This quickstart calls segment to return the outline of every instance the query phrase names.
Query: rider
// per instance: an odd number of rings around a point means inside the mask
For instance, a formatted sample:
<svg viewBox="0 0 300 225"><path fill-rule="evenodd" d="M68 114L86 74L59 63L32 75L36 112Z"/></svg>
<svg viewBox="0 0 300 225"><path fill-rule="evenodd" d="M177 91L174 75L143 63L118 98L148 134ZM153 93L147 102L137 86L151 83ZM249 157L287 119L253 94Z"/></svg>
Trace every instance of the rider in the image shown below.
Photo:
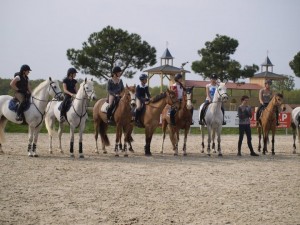
<svg viewBox="0 0 300 225"><path fill-rule="evenodd" d="M122 71L120 67L119 66L115 66L112 71L112 73L111 77L108 81L107 87L108 95L108 104L107 115L107 123L111 123L111 119L113 108L113 103L115 99L115 97L119 97L119 96L124 89L124 87L122 79L120 78L122 74Z"/></svg>
<svg viewBox="0 0 300 225"><path fill-rule="evenodd" d="M29 80L28 76L31 70L29 66L25 64L26 65L22 65L20 69L20 72L16 73L14 79L11 81L10 86L16 91L15 94L15 98L18 99L19 103L20 103L17 110L17 114L16 119L17 121L21 121L23 120L22 116L26 102L29 98L31 94L31 89L29 84Z"/></svg>
<svg viewBox="0 0 300 225"><path fill-rule="evenodd" d="M175 83L171 86L171 90L173 90L176 94L178 101L180 102L182 101L184 88L182 84L183 78L182 74L178 73L179 74L176 74L174 79L175 81ZM177 109L176 108L172 106L170 112L170 123L173 127L174 126L176 125L175 120L175 115L177 111Z"/></svg>
<svg viewBox="0 0 300 225"><path fill-rule="evenodd" d="M244 133L246 133L247 139L247 143L250 150L250 155L253 156L257 156L259 155L254 152L251 140L252 138L251 136L250 119L252 116L251 106L248 105L248 103L249 97L245 95L241 97L241 104L238 108L239 126L239 134L238 147L238 151L237 156L241 156L241 147L243 139Z"/></svg>
<svg viewBox="0 0 300 225"><path fill-rule="evenodd" d="M202 108L200 115L200 119L199 123L200 125L204 125L204 109L211 103L212 103L216 89L217 89L217 82L218 76L216 74L212 74L210 78L211 79L209 84L206 85L206 99ZM223 115L223 121L222 125L226 125L226 123L224 119L224 108L222 104L221 108Z"/></svg>
<svg viewBox="0 0 300 225"><path fill-rule="evenodd" d="M67 77L63 79L63 83L64 101L63 99L60 115L60 122L64 122L66 117L66 113L67 107L71 102L73 96L74 98L77 92L77 88L76 87L77 81L75 78L77 71L75 68L69 68L67 72Z"/></svg>
<svg viewBox="0 0 300 225"><path fill-rule="evenodd" d="M261 114L261 110L267 107L273 96L273 91L271 89L272 81L270 80L265 80L265 87L259 91L259 101L261 105L259 107L256 113L256 119L258 122L258 119ZM279 124L278 119L278 115L279 113L277 107L275 112L276 114L276 125L278 126Z"/></svg>
<svg viewBox="0 0 300 225"><path fill-rule="evenodd" d="M146 103L148 103L151 97L150 93L149 92L149 88L147 84L148 76L145 74L141 74L139 77L141 84L136 86L136 104L137 104L136 108L135 117L135 121L136 125L140 127L141 126L140 117L142 110L142 106Z"/></svg>

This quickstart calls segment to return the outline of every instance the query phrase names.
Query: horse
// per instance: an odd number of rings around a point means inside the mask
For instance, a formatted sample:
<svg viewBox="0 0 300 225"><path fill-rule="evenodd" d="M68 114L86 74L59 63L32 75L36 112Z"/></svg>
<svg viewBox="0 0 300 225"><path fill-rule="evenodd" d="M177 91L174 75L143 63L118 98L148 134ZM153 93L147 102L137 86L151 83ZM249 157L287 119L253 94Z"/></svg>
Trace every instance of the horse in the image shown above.
<svg viewBox="0 0 300 225"><path fill-rule="evenodd" d="M178 155L178 151L179 133L180 129L184 129L183 155L185 156L187 155L186 150L187 135L189 131L191 123L192 123L192 114L190 110L191 110L193 106L192 103L192 92L194 87L189 87L185 88L185 94L183 95L183 99L180 104L179 110L176 114L176 123L175 127L170 125L170 120L169 111L171 107L170 105L167 105L164 109L162 113L162 125L163 137L161 151L162 155L163 153L163 149L166 131L167 125L168 127L170 139L172 143L174 154L176 156Z"/></svg>
<svg viewBox="0 0 300 225"><path fill-rule="evenodd" d="M260 118L257 119L257 128L259 140L258 150L260 153L261 149L261 137L263 134L263 153L264 155L267 151L268 135L271 129L272 132L272 155L275 155L274 144L274 138L276 130L276 110L280 111L279 110L280 106L284 105L283 104L283 95L281 94L275 94L272 98L268 105L262 112Z"/></svg>
<svg viewBox="0 0 300 225"><path fill-rule="evenodd" d="M297 108L293 109L291 114L292 116L291 125L293 132L293 154L296 154L296 143L295 145L296 137L296 133L297 131L298 141L300 144L300 107L295 107Z"/></svg>
<svg viewBox="0 0 300 225"><path fill-rule="evenodd" d="M67 120L59 123L58 135L59 139L59 149L62 154L63 152L61 142L62 135L64 124L64 122L68 122L70 129L70 157L74 159L74 134L75 128L79 128L79 158L84 158L83 151L82 140L83 132L85 128L86 120L88 116L87 114L88 100L95 99L94 87L94 83L92 79L90 80L85 79L80 85L79 90L78 90L69 110L68 110L66 114L67 116ZM60 110L61 100L56 102L52 102L48 103L47 108L47 112L45 118L45 122L49 137L49 153L52 154L52 140L54 132L53 127L56 119L60 121Z"/></svg>
<svg viewBox="0 0 300 225"><path fill-rule="evenodd" d="M128 157L127 148L127 142L132 149L130 142L133 141L131 136L132 126L131 122L132 114L132 110L136 105L135 89L135 85L130 87L126 85L125 89L123 91L120 96L121 96L114 113L113 116L116 126L115 152L115 156L118 157L119 155L119 149L124 151L124 157ZM94 130L94 135L96 144L96 148L95 152L99 154L98 147L98 134L100 133L101 140L103 153L106 154L107 152L105 147L111 145L107 135L107 130L108 126L106 113L104 109L108 103L106 98L102 99L98 100L94 106L93 110ZM121 140L122 132L124 133L124 143L123 150L122 147Z"/></svg>
<svg viewBox="0 0 300 225"><path fill-rule="evenodd" d="M217 133L218 151L218 156L222 156L221 147L220 145L221 141L221 135L223 118L223 114L221 110L222 103L224 103L228 101L228 97L227 90L225 83L220 83L217 87L214 96L213 100L208 106L206 112L205 117L204 117L208 133L208 138L207 155L211 157L210 150L210 144L212 139L214 142L215 133ZM205 146L204 143L204 125L200 125L200 127L202 138L202 144L201 142L202 150L202 154L204 151ZM199 119L200 121L200 117L201 111L205 103L204 103L200 106L199 111ZM215 145L213 141L212 149L215 149Z"/></svg>
<svg viewBox="0 0 300 225"><path fill-rule="evenodd" d="M178 104L178 101L175 92L171 90L168 90L150 99L149 103L145 105L145 110L142 114L141 117L141 121L143 125L145 128L145 141L146 143L144 147L145 153L146 156L150 156L152 155L150 147L153 134L160 121L160 116L163 110L167 104L173 106Z"/></svg>
<svg viewBox="0 0 300 225"><path fill-rule="evenodd" d="M13 101L13 97L8 95L4 95L0 96L0 153L3 153L2 146L3 141L4 143L4 131L6 124L8 120L16 124L27 123L29 127L28 134L29 134L28 143L28 149L27 147L29 157L39 157L36 150L39 132L42 126L42 123L44 119L45 111L50 96L54 97L54 99L62 99L62 92L59 86L58 81L52 81L51 76L49 78L38 85L33 91L30 97L29 102L29 108L24 111L24 121L16 121L16 112L9 109L9 107Z"/></svg>

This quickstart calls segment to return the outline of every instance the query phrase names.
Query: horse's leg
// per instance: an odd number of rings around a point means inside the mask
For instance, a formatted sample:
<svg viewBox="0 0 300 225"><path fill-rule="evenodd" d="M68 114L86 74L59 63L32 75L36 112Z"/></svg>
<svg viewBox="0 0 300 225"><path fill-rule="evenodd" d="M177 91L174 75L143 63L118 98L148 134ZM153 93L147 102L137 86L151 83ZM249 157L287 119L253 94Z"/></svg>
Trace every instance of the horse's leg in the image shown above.
<svg viewBox="0 0 300 225"><path fill-rule="evenodd" d="M58 133L59 143L58 149L59 149L61 153L63 153L62 146L61 142L62 136L64 125L63 123L59 123Z"/></svg>
<svg viewBox="0 0 300 225"><path fill-rule="evenodd" d="M291 124L293 136L293 154L296 154L296 143L295 145L296 139L296 127L294 123L292 122Z"/></svg>
<svg viewBox="0 0 300 225"><path fill-rule="evenodd" d="M221 135L222 127L221 126L218 128L217 135L218 149L218 153L219 151L218 156L222 156L221 147L220 143L221 145Z"/></svg>
<svg viewBox="0 0 300 225"><path fill-rule="evenodd" d="M73 158L74 158L74 133L75 129L74 127L70 125L70 149L69 147L70 151L70 157ZM61 143L61 137L60 139L60 145Z"/></svg>
<svg viewBox="0 0 300 225"><path fill-rule="evenodd" d="M166 133L167 122L165 121L163 121L162 124L162 131L163 135L162 140L162 144L160 153L163 154L163 148L165 139Z"/></svg>
<svg viewBox="0 0 300 225"><path fill-rule="evenodd" d="M30 157L33 157L32 149L33 133L34 128L30 126L29 125L28 138L28 150L27 148L28 152L28 156Z"/></svg>
<svg viewBox="0 0 300 225"><path fill-rule="evenodd" d="M146 144L144 148L145 152L146 157L147 156L151 156L152 155L151 151L151 147L150 147L153 134L155 128L150 127L146 127L145 130L145 140Z"/></svg>
<svg viewBox="0 0 300 225"><path fill-rule="evenodd" d="M170 141L171 141L174 153L174 156L178 156L178 144L176 135L177 133L176 128L174 126L168 125L169 131Z"/></svg>
<svg viewBox="0 0 300 225"><path fill-rule="evenodd" d="M119 151L118 153L119 149L119 142L121 134L119 133L122 133L122 129L121 129L120 125L117 124L116 127L116 136L115 143L115 147L114 152L115 150L115 156L118 157L119 155Z"/></svg>
<svg viewBox="0 0 300 225"><path fill-rule="evenodd" d="M211 148L210 149L211 137L211 133L212 131L210 126L208 125L207 124L208 135L208 139L207 154L209 156L211 156L210 152Z"/></svg>
<svg viewBox="0 0 300 225"><path fill-rule="evenodd" d="M0 154L3 154L4 153L2 147L2 143L4 143L5 139L5 135L4 130L5 132L5 127L7 123L8 120L4 117L0 117Z"/></svg>
<svg viewBox="0 0 300 225"><path fill-rule="evenodd" d="M215 140L216 133L214 128L212 131L212 145L213 153L216 153Z"/></svg>
<svg viewBox="0 0 300 225"><path fill-rule="evenodd" d="M200 125L202 140L202 144L201 142L202 149L201 153L204 153L205 146L204 141L204 134L205 136L204 131L204 126L202 125Z"/></svg>
<svg viewBox="0 0 300 225"><path fill-rule="evenodd" d="M275 137L276 128L275 126L272 130L272 147L271 152L272 150L272 155L275 155L274 143L275 141L274 137Z"/></svg>
<svg viewBox="0 0 300 225"><path fill-rule="evenodd" d="M33 140L32 149L32 153L34 157L38 157L38 154L36 152L36 148L38 140L39 133L42 126L40 124L40 126L33 129Z"/></svg>
<svg viewBox="0 0 300 225"><path fill-rule="evenodd" d="M94 126L94 131L95 147L95 153L98 153L99 154L98 146L98 142L99 128L99 121L95 119L94 120L94 124L93 122Z"/></svg>
<svg viewBox="0 0 300 225"><path fill-rule="evenodd" d="M82 144L83 140L83 133L85 126L85 120L83 119L80 125L79 132L79 158L84 158L83 151L83 142Z"/></svg>
<svg viewBox="0 0 300 225"><path fill-rule="evenodd" d="M262 132L261 131L261 127L257 127L259 141L258 142L258 152L261 152L261 138Z"/></svg>
<svg viewBox="0 0 300 225"><path fill-rule="evenodd" d="M183 143L184 141L183 146L183 156L187 156L186 149L187 136L189 131L189 127L185 127L184 134L184 139Z"/></svg>
<svg viewBox="0 0 300 225"><path fill-rule="evenodd" d="M265 155L267 151L268 137L268 131L267 133L264 129L263 131L263 154Z"/></svg>
<svg viewBox="0 0 300 225"><path fill-rule="evenodd" d="M49 153L52 154L53 152L53 147L52 143L53 139L53 131L52 133L53 129L55 120L55 116L53 119L48 117L46 114L45 123L47 124L46 126L48 130L49 146Z"/></svg>

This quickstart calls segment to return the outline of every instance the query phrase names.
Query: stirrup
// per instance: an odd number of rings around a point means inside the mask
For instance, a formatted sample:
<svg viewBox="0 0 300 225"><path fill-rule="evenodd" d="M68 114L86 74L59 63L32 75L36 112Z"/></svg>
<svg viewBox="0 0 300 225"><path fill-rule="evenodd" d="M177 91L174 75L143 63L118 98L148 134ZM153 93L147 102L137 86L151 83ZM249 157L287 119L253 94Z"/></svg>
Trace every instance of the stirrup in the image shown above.
<svg viewBox="0 0 300 225"><path fill-rule="evenodd" d="M17 115L16 117L16 121L22 121L23 119L21 115Z"/></svg>

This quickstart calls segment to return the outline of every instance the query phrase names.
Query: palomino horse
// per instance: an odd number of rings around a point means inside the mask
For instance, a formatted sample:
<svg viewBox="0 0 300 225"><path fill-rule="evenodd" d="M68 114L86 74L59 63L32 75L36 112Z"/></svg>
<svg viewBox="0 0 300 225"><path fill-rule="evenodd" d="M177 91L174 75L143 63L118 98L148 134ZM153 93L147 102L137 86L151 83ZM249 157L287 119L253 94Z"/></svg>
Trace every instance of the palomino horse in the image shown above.
<svg viewBox="0 0 300 225"><path fill-rule="evenodd" d="M280 107L283 103L283 95L281 94L275 94L271 100L268 105L262 112L260 118L258 118L257 123L257 127L259 139L258 151L260 152L261 150L261 136L263 133L263 153L264 155L267 151L268 135L271 129L272 132L272 155L275 155L274 146L274 138L276 130L276 110L278 110L279 112Z"/></svg>
<svg viewBox="0 0 300 225"><path fill-rule="evenodd" d="M74 158L74 134L75 128L79 127L79 158L84 158L83 151L82 140L83 132L85 128L86 120L88 116L87 114L88 100L95 98L94 89L94 84L93 80L89 80L85 79L80 85L80 87L72 104L66 115L67 115L67 121L70 126L70 157ZM45 120L46 127L48 131L49 137L49 151L51 155L52 149L53 127L55 122L55 118L60 121L60 112L59 107L61 104L60 100L57 102L52 102L48 104L47 109ZM58 132L59 140L59 148L61 153L63 152L62 149L61 141L64 123L60 122Z"/></svg>
<svg viewBox="0 0 300 225"><path fill-rule="evenodd" d="M210 156L210 144L212 139L214 140L215 133L217 133L218 151L218 156L222 156L221 147L220 145L221 141L221 135L223 118L223 114L221 110L222 103L227 102L228 98L227 89L225 85L225 83L220 83L217 87L217 88L214 95L213 101L208 105L206 113L204 118L208 133L208 138L207 155ZM200 127L202 138L202 152L204 152L205 145L204 144L204 125L200 125ZM200 106L199 111L199 120L200 118L200 114L203 107L204 103ZM215 146L213 142L212 149L213 147L214 150Z"/></svg>
<svg viewBox="0 0 300 225"><path fill-rule="evenodd" d="M46 107L48 102L49 96L60 99L62 97L62 93L58 81L53 81L49 76L48 80L44 81L40 84L34 89L30 98L30 105L28 109L24 113L26 123L29 125L28 153L28 156L33 157L31 156L37 157L36 149L36 145L38 140L38 135L41 128L44 117ZM2 148L2 144L4 140L4 131L6 124L7 120L21 125L22 121L15 121L16 116L15 112L10 110L9 107L10 101L14 98L8 95L4 95L0 97L0 153L3 153Z"/></svg>
<svg viewBox="0 0 300 225"><path fill-rule="evenodd" d="M183 99L180 104L180 108L176 114L176 126L171 126L170 124L170 120L169 111L171 106L167 105L164 109L162 113L162 125L163 137L162 144L161 153L163 153L163 148L165 137L167 125L168 125L168 128L171 142L173 147L174 155L178 155L178 151L179 133L180 129L184 129L183 155L185 156L187 155L186 150L187 135L189 131L192 120L192 116L193 116L190 110L191 110L193 106L192 103L192 95L193 87L189 87L185 88L185 94L183 95Z"/></svg>
<svg viewBox="0 0 300 225"><path fill-rule="evenodd" d="M295 144L296 138L296 133L297 131L298 141L300 144L300 107L295 107L297 108L293 109L292 114L291 113L292 117L291 126L293 130L293 154L296 154L296 142Z"/></svg>
<svg viewBox="0 0 300 225"><path fill-rule="evenodd" d="M151 153L150 146L153 134L160 121L160 115L167 104L171 105L172 106L177 103L177 98L175 92L170 90L168 90L164 92L151 99L149 104L146 105L146 107L145 111L141 116L141 121L145 128L145 140L146 144L144 148L145 150L145 155L150 157Z"/></svg>
<svg viewBox="0 0 300 225"><path fill-rule="evenodd" d="M131 120L132 116L131 112L133 107L135 107L136 103L135 90L135 86L130 86L129 88L126 84L125 90L121 94L121 99L120 99L113 116L116 126L115 154L115 156L119 156L119 150L124 150L124 156L126 157L128 156L127 149L127 145L132 139L131 135L132 127ZM101 140L103 153L106 154L107 152L104 147L111 145L107 136L107 130L108 126L106 113L102 109L103 105L106 104L107 98L102 99L98 100L94 106L93 110L94 130L96 145L96 153L98 153L98 134L100 133ZM124 135L124 149L122 149L121 138L123 131Z"/></svg>

